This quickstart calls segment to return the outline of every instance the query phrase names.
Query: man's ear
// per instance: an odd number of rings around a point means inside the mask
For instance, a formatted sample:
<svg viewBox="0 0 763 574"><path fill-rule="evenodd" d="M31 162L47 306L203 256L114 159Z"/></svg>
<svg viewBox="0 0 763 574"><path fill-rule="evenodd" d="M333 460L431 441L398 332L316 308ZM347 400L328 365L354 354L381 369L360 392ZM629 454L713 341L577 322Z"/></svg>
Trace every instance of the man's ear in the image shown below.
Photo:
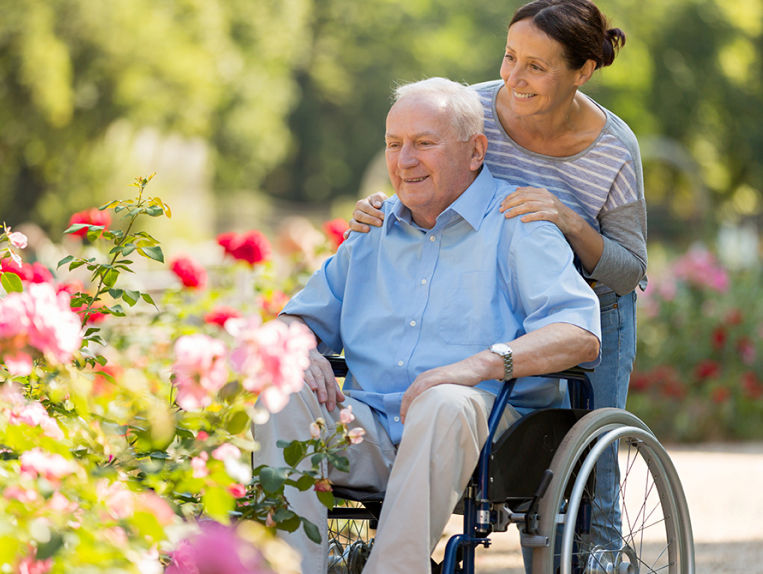
<svg viewBox="0 0 763 574"><path fill-rule="evenodd" d="M483 164L488 143L487 137L484 134L480 133L472 136L472 153L470 165L470 169L475 172L479 170Z"/></svg>

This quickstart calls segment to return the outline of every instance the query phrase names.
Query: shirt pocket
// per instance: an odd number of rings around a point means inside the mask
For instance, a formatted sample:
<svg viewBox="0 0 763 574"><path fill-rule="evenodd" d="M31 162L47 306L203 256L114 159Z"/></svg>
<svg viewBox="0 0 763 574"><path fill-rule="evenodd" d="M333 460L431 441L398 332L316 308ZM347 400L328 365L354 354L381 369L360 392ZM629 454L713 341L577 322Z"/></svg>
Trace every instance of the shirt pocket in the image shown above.
<svg viewBox="0 0 763 574"><path fill-rule="evenodd" d="M485 348L495 342L495 325L497 313L492 307L497 298L492 273L483 271L463 272L444 290L443 309L441 314L439 331L443 340L450 344L479 346Z"/></svg>

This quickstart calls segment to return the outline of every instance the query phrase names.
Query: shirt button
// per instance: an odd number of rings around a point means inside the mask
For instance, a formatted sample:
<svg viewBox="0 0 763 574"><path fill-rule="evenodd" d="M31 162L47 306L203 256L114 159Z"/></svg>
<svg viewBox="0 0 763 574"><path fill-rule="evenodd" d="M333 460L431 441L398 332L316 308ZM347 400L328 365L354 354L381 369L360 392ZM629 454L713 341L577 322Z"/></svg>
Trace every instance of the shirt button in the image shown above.
<svg viewBox="0 0 763 574"><path fill-rule="evenodd" d="M411 327L415 327L416 326L416 322L415 320L411 320L413 321L409 321L411 322L409 323Z"/></svg>
<svg viewBox="0 0 763 574"><path fill-rule="evenodd" d="M403 366L404 364L404 362L402 361L398 361L397 364L399 366Z"/></svg>
<svg viewBox="0 0 763 574"><path fill-rule="evenodd" d="M436 237L433 235L429 237L430 242L434 242L436 241Z"/></svg>
<svg viewBox="0 0 763 574"><path fill-rule="evenodd" d="M401 419L397 416L396 416L393 418L394 422L399 422L400 420Z"/></svg>
<svg viewBox="0 0 763 574"><path fill-rule="evenodd" d="M427 283L427 279L423 278L425 279L421 279L421 285L426 285Z"/></svg>

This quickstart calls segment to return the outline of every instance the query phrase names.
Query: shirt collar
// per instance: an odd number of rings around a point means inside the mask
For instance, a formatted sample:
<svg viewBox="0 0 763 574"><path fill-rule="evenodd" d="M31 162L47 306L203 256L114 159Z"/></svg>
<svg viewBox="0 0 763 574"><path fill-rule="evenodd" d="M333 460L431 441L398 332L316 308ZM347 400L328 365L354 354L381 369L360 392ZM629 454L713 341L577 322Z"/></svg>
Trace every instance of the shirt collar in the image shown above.
<svg viewBox="0 0 763 574"><path fill-rule="evenodd" d="M469 224L475 231L479 229L484 216L492 201L496 186L496 182L487 166L483 165L481 171L469 187L449 206L437 218L438 223L452 219L454 214L459 216ZM409 209L402 204L397 197L390 211L391 216L384 219L387 229L397 221L404 222L410 225L416 226L413 220Z"/></svg>

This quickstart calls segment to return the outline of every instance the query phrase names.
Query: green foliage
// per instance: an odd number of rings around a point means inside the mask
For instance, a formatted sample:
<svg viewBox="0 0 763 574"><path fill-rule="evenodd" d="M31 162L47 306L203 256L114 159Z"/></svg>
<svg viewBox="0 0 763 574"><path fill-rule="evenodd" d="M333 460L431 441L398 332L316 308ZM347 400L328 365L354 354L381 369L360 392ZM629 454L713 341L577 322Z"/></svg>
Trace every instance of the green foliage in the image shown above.
<svg viewBox="0 0 763 574"><path fill-rule="evenodd" d="M205 140L214 148L217 187L232 188L255 184L284 156L290 139L284 119L295 98L291 69L303 54L304 22L309 6L308 0L250 2L246 0L175 0L159 3L148 0L115 0L94 3L88 0L52 0L44 2L0 1L0 141L0 211L7 220L22 221L30 218L46 225L60 224L61 214L72 212L104 194L103 184L129 149L115 149L109 142L109 132L118 124L134 132L146 127Z"/></svg>
<svg viewBox="0 0 763 574"><path fill-rule="evenodd" d="M207 331L221 338L226 334L216 326L186 323L192 312L200 310L187 289L170 290L161 298L172 303L160 311L149 293L121 286L124 273L133 273L132 253L154 261L164 261L159 240L136 229L140 218L170 216L170 208L159 198L147 196L144 190L152 177L136 178L137 197L108 203L101 208L122 216L122 228L77 224L66 231L72 233L87 228L90 257L65 256L58 268L87 269L92 286L74 294L70 303L81 312L83 329L82 346L71 362L38 353L29 374L14 373L10 358L40 342L17 347L17 339L28 334L4 331L0 335L0 517L0 570L33 571L48 558L53 572L158 572L167 563L182 531L190 529L198 518L210 518L224 524L237 521L237 532L250 532L252 522L289 531L302 527L311 539L320 541L319 528L290 510L284 489L291 485L305 492L313 487L321 503L333 504L327 463L348 471L347 459L341 453L359 432L342 422L330 433L320 419L310 440L286 445L286 467L251 469L250 456L255 447L249 431L250 421L263 416L255 394L233 380L211 396L207 408L181 409L175 401L177 380L170 342L183 334ZM259 534L253 540L273 568L272 557L283 553L271 536ZM24 293L26 287L15 273L1 272L6 297ZM52 315L29 327L55 332ZM9 228L0 233L0 247L12 253ZM110 319L101 325L92 323L94 310ZM126 313L142 299L147 305ZM278 571L296 571L279 562ZM204 342L220 342L210 336Z"/></svg>
<svg viewBox="0 0 763 574"><path fill-rule="evenodd" d="M763 318L759 301L759 289L763 276L760 267L731 271L720 265L707 250L696 248L681 257L670 261L663 272L651 274L649 290L639 300L638 352L629 390L628 407L648 424L661 440L676 441L749 440L763 438L763 351L761 347Z"/></svg>

